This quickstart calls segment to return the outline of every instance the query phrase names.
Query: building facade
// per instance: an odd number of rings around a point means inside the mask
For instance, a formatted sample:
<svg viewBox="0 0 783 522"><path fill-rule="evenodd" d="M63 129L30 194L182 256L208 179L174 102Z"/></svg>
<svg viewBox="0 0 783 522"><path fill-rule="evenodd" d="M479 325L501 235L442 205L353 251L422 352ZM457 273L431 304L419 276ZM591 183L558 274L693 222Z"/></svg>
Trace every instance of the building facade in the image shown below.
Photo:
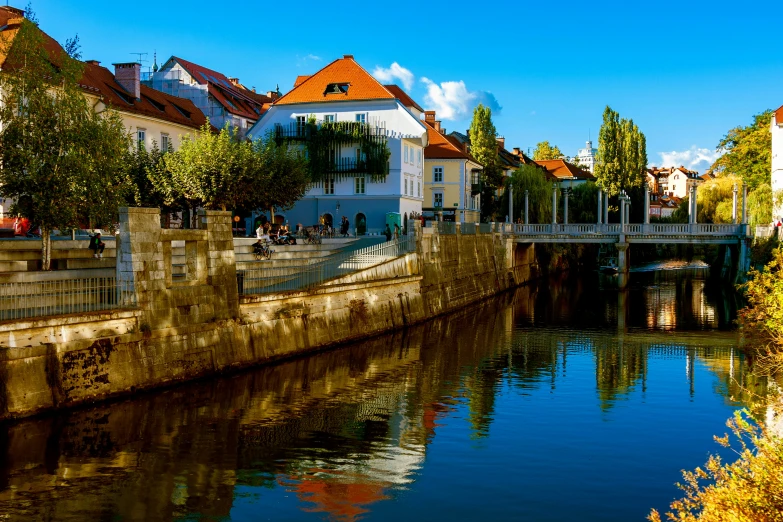
<svg viewBox="0 0 783 522"><path fill-rule="evenodd" d="M424 164L424 149L427 145L427 130L420 118L421 110L399 87L382 85L357 63L351 55L345 55L312 75L298 77L292 90L274 101L248 134L253 139L272 133L281 138L305 145L313 132L350 133L361 137L352 142L341 141L328 149L328 165L302 199L290 210L276 213L276 221L310 226L321 222L338 225L342 216L347 216L352 231L360 235L382 233L387 223L397 222L401 224L413 214L421 214L423 197L422 175ZM376 160L360 142L369 135L374 142L385 145L388 157L383 169L379 169Z"/></svg>
<svg viewBox="0 0 783 522"><path fill-rule="evenodd" d="M647 181L652 193L671 197L682 198L688 196L691 186L696 186L704 182L704 177L700 176L698 172L688 169L683 166L677 167L666 167L660 168L653 166L647 170Z"/></svg>
<svg viewBox="0 0 783 522"><path fill-rule="evenodd" d="M592 141L586 141L586 147L578 150L577 156L575 158L578 164L582 166L591 173L594 173L595 162L596 164L597 149L593 148Z"/></svg>
<svg viewBox="0 0 783 522"><path fill-rule="evenodd" d="M783 105L773 113L771 124L771 179L773 195L773 220L778 219L783 219Z"/></svg>
<svg viewBox="0 0 783 522"><path fill-rule="evenodd" d="M427 128L428 144L424 151L424 171L423 175L424 187L423 213L426 219L437 219L446 221L479 222L481 209L481 178L482 166L468 153L468 146L451 135L446 135L440 121L436 120L436 111L426 111L424 122Z"/></svg>
<svg viewBox="0 0 783 522"><path fill-rule="evenodd" d="M222 128L227 124L243 134L252 127L271 102L280 94L269 91L264 95L247 88L241 84L238 78L230 78L221 73L172 55L159 69L144 75L143 84L160 92L191 100L216 128Z"/></svg>

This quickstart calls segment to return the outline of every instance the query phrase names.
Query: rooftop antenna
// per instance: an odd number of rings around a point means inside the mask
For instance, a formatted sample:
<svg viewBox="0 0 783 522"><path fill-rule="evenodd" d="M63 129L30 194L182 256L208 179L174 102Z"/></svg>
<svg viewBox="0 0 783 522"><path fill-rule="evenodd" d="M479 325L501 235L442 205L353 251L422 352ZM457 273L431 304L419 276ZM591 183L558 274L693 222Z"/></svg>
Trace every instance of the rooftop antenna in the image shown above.
<svg viewBox="0 0 783 522"><path fill-rule="evenodd" d="M128 54L137 55L138 55L138 59L137 62L141 64L142 63L147 61L146 59L142 59L142 57L145 57L149 54L145 52L144 53L140 52L132 52Z"/></svg>

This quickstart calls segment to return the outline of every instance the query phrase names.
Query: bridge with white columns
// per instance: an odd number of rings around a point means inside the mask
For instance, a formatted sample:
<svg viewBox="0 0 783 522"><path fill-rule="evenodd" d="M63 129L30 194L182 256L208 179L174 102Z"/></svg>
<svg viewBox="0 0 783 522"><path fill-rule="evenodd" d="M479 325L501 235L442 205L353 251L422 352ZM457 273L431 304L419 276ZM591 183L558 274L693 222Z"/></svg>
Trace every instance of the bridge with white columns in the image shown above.
<svg viewBox="0 0 783 522"><path fill-rule="evenodd" d="M558 187L553 183L552 202L552 222L548 224L528 224L528 192L525 193L524 212L525 224L502 224L502 233L511 235L514 242L531 244L540 243L570 244L587 243L614 244L618 252L618 269L621 287L625 286L629 269L628 248L631 244L679 244L728 245L738 248L738 269L742 274L748 270L749 227L747 223L747 185L742 186L741 217L738 211L738 188L735 184L733 194L733 224L706 224L697 222L696 186L691 186L689 201L689 222L670 224L650 223L649 210L650 195L649 188L645 183L644 223L630 223L630 197L623 193L619 196L620 206L620 223L608 223L608 194L599 190L597 201L597 224L568 224L568 191L563 191L563 223L557 223L557 207Z"/></svg>

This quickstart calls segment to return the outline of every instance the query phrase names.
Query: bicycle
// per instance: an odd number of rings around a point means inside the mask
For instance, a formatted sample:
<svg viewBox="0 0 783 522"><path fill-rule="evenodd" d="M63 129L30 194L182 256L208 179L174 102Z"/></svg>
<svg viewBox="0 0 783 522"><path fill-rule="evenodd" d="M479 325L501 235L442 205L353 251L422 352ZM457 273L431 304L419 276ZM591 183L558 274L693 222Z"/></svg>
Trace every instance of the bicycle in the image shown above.
<svg viewBox="0 0 783 522"><path fill-rule="evenodd" d="M274 251L269 246L269 242L264 240L263 244L260 240L253 245L253 253L256 260L261 260L263 259L270 260Z"/></svg>
<svg viewBox="0 0 783 522"><path fill-rule="evenodd" d="M304 240L305 244L321 244L321 236L313 227L303 228Z"/></svg>

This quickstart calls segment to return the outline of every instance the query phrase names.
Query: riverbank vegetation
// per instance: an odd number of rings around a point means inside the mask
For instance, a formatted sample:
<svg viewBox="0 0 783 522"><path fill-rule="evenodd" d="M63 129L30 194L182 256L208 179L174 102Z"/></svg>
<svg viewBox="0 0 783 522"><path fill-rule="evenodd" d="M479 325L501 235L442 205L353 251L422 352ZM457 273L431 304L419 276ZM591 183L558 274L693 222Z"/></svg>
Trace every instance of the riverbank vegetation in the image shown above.
<svg viewBox="0 0 783 522"><path fill-rule="evenodd" d="M783 434L779 428L776 432L771 425L751 419L747 412L738 412L727 423L735 439L733 446L729 434L715 439L720 444L737 452L738 458L734 463L724 463L719 456L711 455L704 468L683 472L684 483L678 485L686 495L670 504L672 511L665 514L668 520L676 521L729 522L783 521ZM739 312L738 322L744 338L746 349L754 362L754 373L774 378L783 375L783 248L777 247L771 252L772 260L761 270L752 269L748 282L742 285L748 305ZM780 423L780 396L773 398L766 421ZM663 520L658 512L654 509L647 519L654 522Z"/></svg>

